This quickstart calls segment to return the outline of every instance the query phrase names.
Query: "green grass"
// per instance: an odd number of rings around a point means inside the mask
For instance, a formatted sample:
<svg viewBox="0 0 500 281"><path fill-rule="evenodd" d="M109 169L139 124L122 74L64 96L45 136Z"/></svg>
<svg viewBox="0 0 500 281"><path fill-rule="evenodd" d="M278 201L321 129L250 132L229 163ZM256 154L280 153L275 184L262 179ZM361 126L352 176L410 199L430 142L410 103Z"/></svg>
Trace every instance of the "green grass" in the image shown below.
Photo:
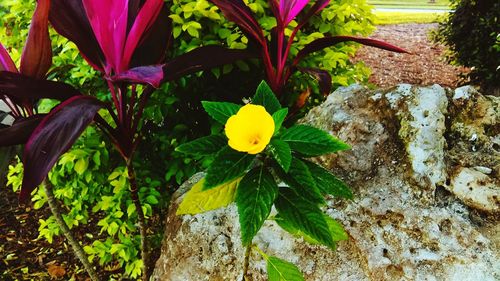
<svg viewBox="0 0 500 281"><path fill-rule="evenodd" d="M382 12L375 12L376 17L375 21L375 25L399 24L408 23L430 23L439 22L441 18L445 15L442 13L425 13L403 12Z"/></svg>
<svg viewBox="0 0 500 281"><path fill-rule="evenodd" d="M435 3L429 3L429 0L405 0L407 1L399 0L370 0L366 1L371 5L373 5L379 8L403 8L426 9L448 9L450 4L448 0L436 0Z"/></svg>

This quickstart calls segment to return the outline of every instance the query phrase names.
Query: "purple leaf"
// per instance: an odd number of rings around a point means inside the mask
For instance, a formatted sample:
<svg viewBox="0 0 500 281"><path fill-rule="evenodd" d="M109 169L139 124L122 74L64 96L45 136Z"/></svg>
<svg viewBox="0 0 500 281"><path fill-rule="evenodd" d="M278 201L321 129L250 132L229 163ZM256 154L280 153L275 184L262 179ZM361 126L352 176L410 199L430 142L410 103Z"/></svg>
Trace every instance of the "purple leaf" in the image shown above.
<svg viewBox="0 0 500 281"><path fill-rule="evenodd" d="M307 4L308 4L309 0L280 0L279 7L280 17L283 24L283 26L287 26L304 8Z"/></svg>
<svg viewBox="0 0 500 281"><path fill-rule="evenodd" d="M404 53L408 53L407 51L398 47L382 41L374 39L349 36L336 36L332 37L326 37L317 39L308 44L301 50L299 52L293 62L293 66L297 65L305 56L309 54L323 49L334 45L339 43L346 42L350 41L359 43L368 46L376 47L382 49L395 52Z"/></svg>
<svg viewBox="0 0 500 281"><path fill-rule="evenodd" d="M129 65L135 50L144 36L155 23L162 9L164 2L163 0L147 0L141 8L135 19L134 23L129 32L127 36L126 42L124 46L124 52L123 56L122 61L123 66L128 67Z"/></svg>
<svg viewBox="0 0 500 281"><path fill-rule="evenodd" d="M328 72L328 71L323 70L314 68L305 68L297 67L298 70L304 73L310 74L311 75L315 77L318 81L320 92L325 96L331 93L332 85L332 80L331 76Z"/></svg>
<svg viewBox="0 0 500 281"><path fill-rule="evenodd" d="M94 68L102 72L105 61L104 56L101 50L91 27L81 0L52 0L49 16L50 22L57 32L70 40L76 44L83 56L93 68Z"/></svg>
<svg viewBox="0 0 500 281"><path fill-rule="evenodd" d="M61 82L51 81L32 78L21 74L4 71L0 71L0 93L20 99L36 99L47 98L60 100L64 100L76 95L80 94L76 89L69 85Z"/></svg>
<svg viewBox="0 0 500 281"><path fill-rule="evenodd" d="M0 129L0 147L16 145L21 144L25 144L34 130L45 116L45 114L38 114L40 115L35 115L25 118L21 118L15 121L12 126L6 128Z"/></svg>
<svg viewBox="0 0 500 281"><path fill-rule="evenodd" d="M59 105L50 112L41 122L36 128L26 144L23 157L24 169L24 175L20 197L20 201L24 203L30 194L44 179L59 157L69 149L78 138L86 127L92 122L99 109L103 106L101 102L94 98L89 96L75 96Z"/></svg>
<svg viewBox="0 0 500 281"><path fill-rule="evenodd" d="M130 64L131 68L139 66L143 66L161 64L165 62L166 54L168 49L171 44L172 36L172 21L169 17L169 11L165 4L161 9L157 19L147 33L143 35L143 39L141 40L132 57Z"/></svg>
<svg viewBox="0 0 500 281"><path fill-rule="evenodd" d="M83 5L93 31L106 59L106 73L109 74L112 68L116 72L121 72L126 70L127 66L122 64L123 50L126 40L127 23L128 17L128 0L122 0L105 1L99 0L83 0Z"/></svg>
<svg viewBox="0 0 500 281"><path fill-rule="evenodd" d="M144 66L136 67L124 72L118 74L112 77L112 81L124 81L133 83L144 84L149 84L154 87L158 88L164 76L163 71L163 65L155 65L151 66Z"/></svg>
<svg viewBox="0 0 500 281"><path fill-rule="evenodd" d="M31 22L27 40L22 53L20 68L20 72L23 74L31 77L40 79L45 78L47 72L52 64L52 54L51 43L48 28L48 18L50 6L50 0L38 0Z"/></svg>
<svg viewBox="0 0 500 281"><path fill-rule="evenodd" d="M261 28L258 23L255 19L251 11L245 4L242 0L209 0L213 3L219 8L228 20L232 21L237 24L240 28L249 38L254 40L262 46L267 44L265 39Z"/></svg>
<svg viewBox="0 0 500 281"><path fill-rule="evenodd" d="M2 44L0 42L0 71L6 71L13 72L17 73L18 71L16 67L9 54Z"/></svg>
<svg viewBox="0 0 500 281"><path fill-rule="evenodd" d="M300 21L297 27L296 28L297 30L302 28L310 19L311 17L320 11L327 6L330 2L330 0L318 0L320 1L316 1L314 5L308 10L306 14Z"/></svg>
<svg viewBox="0 0 500 281"><path fill-rule="evenodd" d="M173 59L166 64L164 68L165 80L169 81L177 79L185 75L194 73L203 70L207 70L215 67L233 63L235 61L254 57L255 55L245 50L228 49L220 46L204 46L179 56Z"/></svg>

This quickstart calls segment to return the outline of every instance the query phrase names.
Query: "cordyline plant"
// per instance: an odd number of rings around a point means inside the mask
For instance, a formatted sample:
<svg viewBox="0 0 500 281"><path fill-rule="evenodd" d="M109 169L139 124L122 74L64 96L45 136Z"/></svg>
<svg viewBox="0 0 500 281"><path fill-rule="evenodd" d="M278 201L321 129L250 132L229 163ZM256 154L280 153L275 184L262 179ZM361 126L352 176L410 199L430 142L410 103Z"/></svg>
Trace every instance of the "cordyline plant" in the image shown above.
<svg viewBox="0 0 500 281"><path fill-rule="evenodd" d="M273 14L276 19L277 25L271 32L271 41L267 38L250 10L242 0L210 0L220 9L227 19L235 23L253 44L257 51L264 66L267 82L278 97L283 102L283 93L290 77L298 71L314 76L319 82L321 93L325 95L331 93L332 81L331 76L327 71L315 68L303 68L298 65L306 56L312 53L337 44L350 41L395 52L406 52L405 50L379 40L349 36L327 36L315 40L306 45L292 59L290 52L295 39L298 32L305 27L312 16L318 13L329 4L330 0L320 0L315 2L299 19L290 36L285 36L285 31L290 24L308 4L310 0L268 0Z"/></svg>
<svg viewBox="0 0 500 281"><path fill-rule="evenodd" d="M21 202L27 200L32 191L44 181L48 173L62 154L70 148L87 126L94 122L110 139L126 163L129 177L131 197L136 207L141 238L141 252L143 264L142 279L147 280L150 274L146 224L139 197L133 164L133 155L141 138L140 127L143 111L150 96L161 83L189 74L250 57L246 51L232 50L217 46L202 47L167 61L167 54L172 32L168 11L162 0L39 0L21 62L21 73L17 73L15 66L5 50L1 49L0 91L2 98L10 108L16 120L12 126L0 131L0 145L25 144L22 159L24 166L24 175L20 197ZM43 80L51 62L51 51L48 33L48 20L56 31L76 44L82 55L92 67L101 72L109 88L112 104L105 103L91 96L81 94L72 87L63 83ZM61 99L61 103L45 115L36 115L36 102L43 98ZM97 281L97 276L89 271L92 279ZM107 115L112 119L109 123L106 119Z"/></svg>
<svg viewBox="0 0 500 281"><path fill-rule="evenodd" d="M335 249L337 241L346 240L348 236L340 224L322 212L321 208L326 204L324 196L328 194L337 197L351 199L353 195L347 185L322 167L306 159L347 149L349 146L322 130L306 125L296 125L286 128L282 125L288 113L288 109L281 107L280 103L268 85L262 82L251 102L243 106L231 103L215 102L203 102L203 106L208 114L216 121L224 125L224 134L207 136L179 146L177 151L197 156L214 156L213 162L206 172L205 177L188 191L177 210L177 214L196 214L223 207L236 202L241 230L241 241L246 250L243 268L243 275L246 281L250 255L253 248L267 261L267 273L270 281L291 280L303 280L302 274L295 265L275 257L269 256L251 242L266 220L274 220L281 228L295 236L303 237L309 243L325 245L331 249ZM278 213L272 214L273 205Z"/></svg>

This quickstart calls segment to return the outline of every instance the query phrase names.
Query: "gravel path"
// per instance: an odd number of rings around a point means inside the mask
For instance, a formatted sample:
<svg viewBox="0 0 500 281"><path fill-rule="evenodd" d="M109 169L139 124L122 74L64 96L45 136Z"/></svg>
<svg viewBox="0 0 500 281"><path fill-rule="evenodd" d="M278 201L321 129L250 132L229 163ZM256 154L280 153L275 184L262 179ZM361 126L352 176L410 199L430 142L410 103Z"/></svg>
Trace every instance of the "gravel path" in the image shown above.
<svg viewBox="0 0 500 281"><path fill-rule="evenodd" d="M429 38L429 32L437 27L437 24L400 24L398 25L388 25L378 26L378 29L369 37L386 41L403 48L412 54L401 54L393 53L365 46L360 49L353 61L364 61L372 70L372 75L369 81L374 84L381 87L393 86L400 83L405 83L425 85L429 85L437 83L443 86L456 87L460 81L460 73L466 73L467 69L451 66L444 60L445 46L434 44Z"/></svg>

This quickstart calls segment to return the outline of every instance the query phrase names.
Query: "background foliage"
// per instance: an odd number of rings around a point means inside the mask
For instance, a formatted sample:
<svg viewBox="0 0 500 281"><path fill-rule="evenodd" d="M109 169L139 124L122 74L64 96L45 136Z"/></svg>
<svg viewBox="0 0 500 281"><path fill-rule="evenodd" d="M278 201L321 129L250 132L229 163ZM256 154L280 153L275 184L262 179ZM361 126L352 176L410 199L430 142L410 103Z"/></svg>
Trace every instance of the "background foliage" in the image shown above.
<svg viewBox="0 0 500 281"><path fill-rule="evenodd" d="M258 84L264 76L258 63L250 60L181 79L175 83L167 84L153 94L144 116L147 121L143 125L144 139L139 148L136 163L142 201L148 218L158 213L166 206L169 195L180 183L210 163L211 159L196 157L191 158L174 150L178 145L221 128L207 119L201 107L200 100L215 100L241 103L241 98L252 96ZM64 218L71 228L85 232L88 239L85 250L94 261L104 266L117 262L128 277L136 278L141 266L138 253L139 239L136 229L136 214L127 191L126 170L120 163L120 157L94 128L89 128L74 147L62 157L49 175L49 179L54 186L55 194L66 211ZM167 2L172 13L175 41L170 57L184 53L202 45L216 44L234 48L246 48L247 40L235 26L223 18L219 10L206 0L177 0ZM298 37L300 47L328 33L332 35L367 35L373 30L371 8L362 0L338 0L331 3ZM52 45L54 56L49 78L72 84L82 92L94 95L104 100L109 99L103 80L81 57L75 45L51 30ZM35 0L0 0L0 41L8 50L14 60L18 64L35 4ZM352 64L349 60L358 47L354 45L343 44L311 55L301 65L320 67L332 73L334 86L340 86L366 81L370 72L362 63ZM269 31L275 24L266 0L250 0L248 4L264 28ZM315 82L301 74L293 78L294 83L290 87L290 93L298 95L308 87L312 88L313 95L312 104L321 102L323 98L318 93ZM50 242L60 233L54 217L40 219L39 236ZM14 163L10 168L8 183L15 191L20 187L23 172L22 165ZM37 210L47 204L43 191L35 191L32 202ZM48 109L56 104L45 100L41 107ZM158 236L155 241L159 242L162 238ZM158 220L157 216L149 220Z"/></svg>
<svg viewBox="0 0 500 281"><path fill-rule="evenodd" d="M491 89L500 89L500 2L493 0L452 0L451 4L455 12L449 14L448 18L441 24L434 39L445 44L451 49L448 58L450 62L472 68L469 77L473 83L480 84L487 93Z"/></svg>

